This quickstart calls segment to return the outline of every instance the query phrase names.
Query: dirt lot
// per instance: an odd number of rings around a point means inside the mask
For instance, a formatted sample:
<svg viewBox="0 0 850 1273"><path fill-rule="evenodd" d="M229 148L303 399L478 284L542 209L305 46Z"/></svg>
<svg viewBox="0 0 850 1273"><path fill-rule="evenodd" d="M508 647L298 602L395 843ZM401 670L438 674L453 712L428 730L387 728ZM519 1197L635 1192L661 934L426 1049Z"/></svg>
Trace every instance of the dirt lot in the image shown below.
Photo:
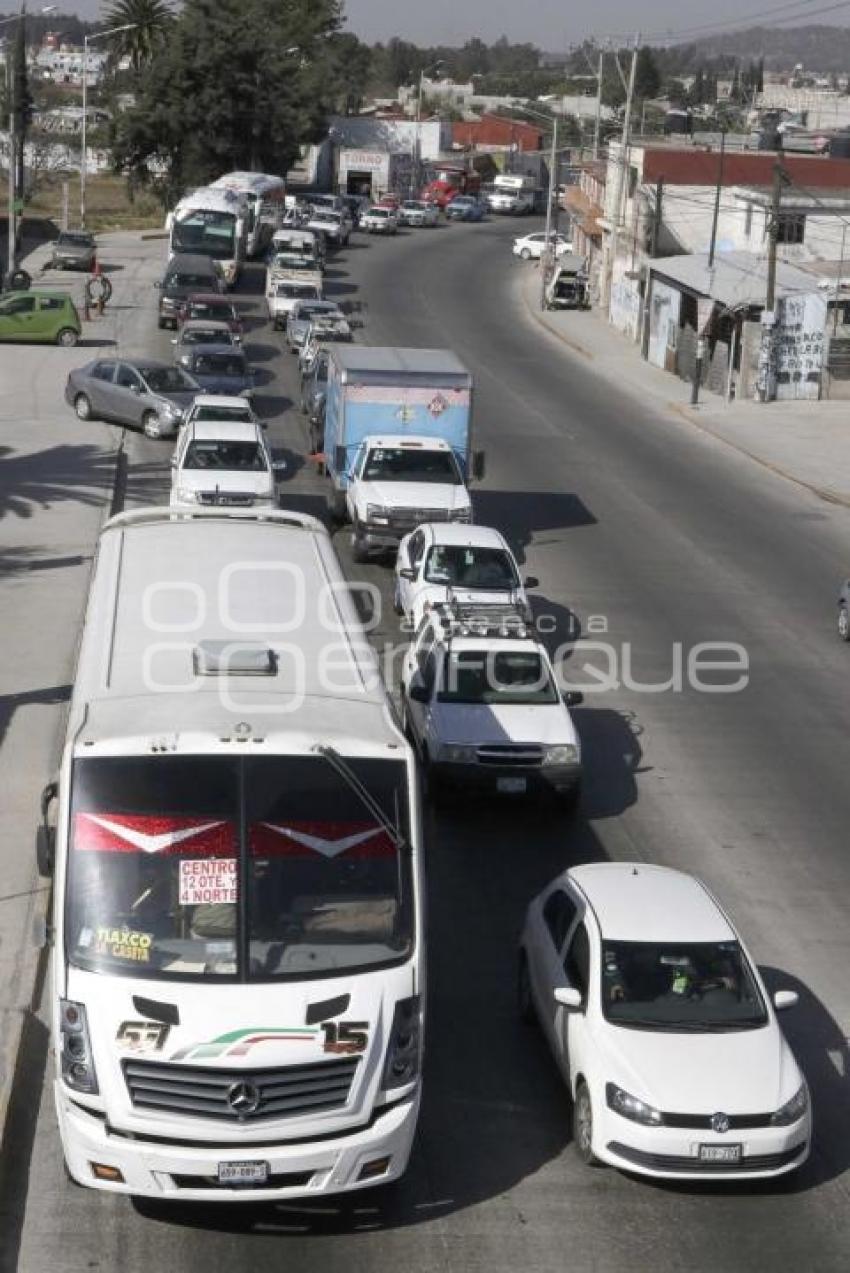
<svg viewBox="0 0 850 1273"><path fill-rule="evenodd" d="M111 174L88 176L86 187L87 228L94 231L158 229L163 226L165 215L159 203L147 192L139 192L130 200L125 179ZM63 200L63 182L60 176L50 178L27 205L24 214L26 239L43 237L38 227L44 226L46 238L61 227ZM68 193L68 227L79 226L79 174L72 174L67 177ZM5 181L0 181L0 218L4 219L7 195Z"/></svg>

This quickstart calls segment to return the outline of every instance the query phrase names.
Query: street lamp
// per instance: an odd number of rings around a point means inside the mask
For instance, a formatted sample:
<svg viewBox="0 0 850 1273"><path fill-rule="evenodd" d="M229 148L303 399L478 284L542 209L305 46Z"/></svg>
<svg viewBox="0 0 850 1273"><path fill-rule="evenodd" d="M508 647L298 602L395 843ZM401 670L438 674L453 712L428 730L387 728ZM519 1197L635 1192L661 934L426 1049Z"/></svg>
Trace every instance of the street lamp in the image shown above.
<svg viewBox="0 0 850 1273"><path fill-rule="evenodd" d="M439 59L432 64L421 69L419 74L416 113L416 189L418 193L422 183L421 132L421 115L423 91L423 82L425 74L437 70L445 65L444 60Z"/></svg>
<svg viewBox="0 0 850 1273"><path fill-rule="evenodd" d="M84 49L82 73L82 115L81 138L81 169L80 192L80 227L84 229L86 220L86 185L87 163L87 96L88 74L88 47L91 42L109 37L118 33L137 28L141 24L131 23L113 27L101 32L84 36Z"/></svg>
<svg viewBox="0 0 850 1273"><path fill-rule="evenodd" d="M552 132L545 228L544 249L541 255L541 293L540 304L541 310L545 310L546 289L550 268L554 268L556 245L553 241L552 212L556 188L557 162L558 115L554 113L545 114L525 106L522 112L552 123Z"/></svg>
<svg viewBox="0 0 850 1273"><path fill-rule="evenodd" d="M17 229L16 221L17 179L17 170L14 92L14 78L8 46L5 52L5 62L7 97L9 120L8 138L9 142L7 236L7 273L9 278L15 272L16 264ZM0 27L26 18L26 5L22 4L20 13L0 20ZM39 16L46 16L56 11L57 5L47 5L39 9Z"/></svg>

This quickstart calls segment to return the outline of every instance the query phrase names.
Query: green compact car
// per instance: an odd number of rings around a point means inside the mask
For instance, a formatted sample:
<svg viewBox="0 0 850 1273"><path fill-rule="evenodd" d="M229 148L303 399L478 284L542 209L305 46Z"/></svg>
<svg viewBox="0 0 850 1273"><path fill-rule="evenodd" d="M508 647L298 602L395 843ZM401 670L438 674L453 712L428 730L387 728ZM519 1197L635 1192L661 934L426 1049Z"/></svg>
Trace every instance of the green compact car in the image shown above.
<svg viewBox="0 0 850 1273"><path fill-rule="evenodd" d="M29 342L54 343L69 347L76 345L82 330L79 314L71 298L66 292L31 291L13 292L0 296L0 342Z"/></svg>

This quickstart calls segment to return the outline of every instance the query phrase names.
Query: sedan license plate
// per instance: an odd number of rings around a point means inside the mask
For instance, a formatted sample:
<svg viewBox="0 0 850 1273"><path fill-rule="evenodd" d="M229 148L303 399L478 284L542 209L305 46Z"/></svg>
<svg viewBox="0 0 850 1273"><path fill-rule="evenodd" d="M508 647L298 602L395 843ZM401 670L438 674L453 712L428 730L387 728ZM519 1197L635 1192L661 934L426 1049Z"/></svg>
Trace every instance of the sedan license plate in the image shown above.
<svg viewBox="0 0 850 1273"><path fill-rule="evenodd" d="M722 1145L718 1144L699 1144L699 1160L705 1162L737 1163L741 1161L742 1153L742 1144L736 1144Z"/></svg>
<svg viewBox="0 0 850 1273"><path fill-rule="evenodd" d="M224 1185L240 1185L262 1184L267 1181L269 1173L269 1164L265 1161L236 1161L218 1163L218 1183Z"/></svg>
<svg viewBox="0 0 850 1273"><path fill-rule="evenodd" d="M524 777L501 777L497 779L497 791L506 794L524 794L527 789L527 779Z"/></svg>

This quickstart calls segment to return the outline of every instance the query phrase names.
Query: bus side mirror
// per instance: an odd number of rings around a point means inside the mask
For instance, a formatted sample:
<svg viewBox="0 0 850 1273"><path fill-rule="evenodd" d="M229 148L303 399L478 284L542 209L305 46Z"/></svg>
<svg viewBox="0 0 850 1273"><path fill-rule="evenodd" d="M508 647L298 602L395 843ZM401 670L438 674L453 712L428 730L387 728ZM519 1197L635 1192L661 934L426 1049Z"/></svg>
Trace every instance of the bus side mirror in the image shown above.
<svg viewBox="0 0 850 1273"><path fill-rule="evenodd" d="M49 825L47 820L49 807L58 794L58 785L55 781L46 785L42 792L40 803L41 822L37 830L36 839L36 859L39 875L47 879L53 875L55 860L55 828Z"/></svg>
<svg viewBox="0 0 850 1273"><path fill-rule="evenodd" d="M483 479L485 474L485 453L482 451L475 451L473 455L472 473L474 478L479 481Z"/></svg>
<svg viewBox="0 0 850 1273"><path fill-rule="evenodd" d="M336 446L334 454L334 466L337 473L344 473L346 469L346 446Z"/></svg>

